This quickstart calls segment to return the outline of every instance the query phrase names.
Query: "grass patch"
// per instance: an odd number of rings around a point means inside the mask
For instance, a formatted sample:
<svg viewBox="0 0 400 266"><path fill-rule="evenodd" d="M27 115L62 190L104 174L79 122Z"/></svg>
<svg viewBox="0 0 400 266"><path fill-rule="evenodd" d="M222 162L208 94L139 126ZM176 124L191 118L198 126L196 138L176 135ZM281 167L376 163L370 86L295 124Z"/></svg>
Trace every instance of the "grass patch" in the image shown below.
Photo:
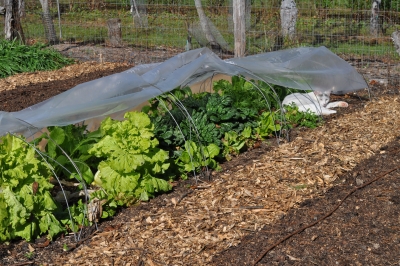
<svg viewBox="0 0 400 266"><path fill-rule="evenodd" d="M376 38L369 34L369 17L352 16L361 12L350 8L338 8L330 10L325 17L319 16L316 8L309 0L301 5L296 31L296 39L279 41L280 25L279 5L279 1L275 2L271 0L275 5L264 7L255 4L252 9L251 26L246 33L247 39L247 54L254 54L302 46L325 46L334 52L367 56L398 56L390 40L390 35L395 29L394 24L383 20L385 32ZM110 8L90 10L75 8L62 14L61 16L62 36L61 40L89 44L98 44L106 42L108 38L107 19L120 17L123 43L127 46L137 46L152 49L160 47L185 48L187 35L186 24L198 21L196 10L194 6L160 6L153 3L147 6L147 14L148 28L137 28L126 4ZM221 33L226 42L233 46L233 40L232 23L228 22L229 15L227 6L223 6L216 10L205 8L206 13ZM46 42L39 9L32 13L28 13L23 22L24 30L27 36L41 42ZM54 25L58 36L60 31L56 10L54 14ZM199 47L196 40L192 38L193 49ZM393 22L398 14L393 13Z"/></svg>

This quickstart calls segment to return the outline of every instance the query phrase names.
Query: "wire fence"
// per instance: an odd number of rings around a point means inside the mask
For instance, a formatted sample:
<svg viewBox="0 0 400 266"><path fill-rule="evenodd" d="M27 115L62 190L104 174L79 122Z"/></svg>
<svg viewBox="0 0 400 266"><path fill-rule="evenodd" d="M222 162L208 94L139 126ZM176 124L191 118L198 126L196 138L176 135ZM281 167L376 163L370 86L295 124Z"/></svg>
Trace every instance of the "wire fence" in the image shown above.
<svg viewBox="0 0 400 266"><path fill-rule="evenodd" d="M39 1L31 0L25 2L25 13L22 17L22 24L27 43L44 42L49 39L49 26L52 22L59 43L72 43L82 45L92 45L115 46L110 41L108 20L118 18L121 36L120 46L144 49L148 51L155 51L173 49L176 53L204 46L212 48L222 56L229 57L233 56L233 46L232 0L202 0L201 3L212 32L216 37L217 47L207 41L202 30L194 0L53 0L49 0L49 14L45 14ZM373 63L378 63L380 68L396 70L399 57L391 36L397 30L399 21L400 0L383 1L341 0L308 0L296 1L297 14L295 26L291 36L284 36L281 21L282 16L281 9L283 5L281 0L246 0L246 55L254 54L301 46L325 46L343 58L361 67Z"/></svg>

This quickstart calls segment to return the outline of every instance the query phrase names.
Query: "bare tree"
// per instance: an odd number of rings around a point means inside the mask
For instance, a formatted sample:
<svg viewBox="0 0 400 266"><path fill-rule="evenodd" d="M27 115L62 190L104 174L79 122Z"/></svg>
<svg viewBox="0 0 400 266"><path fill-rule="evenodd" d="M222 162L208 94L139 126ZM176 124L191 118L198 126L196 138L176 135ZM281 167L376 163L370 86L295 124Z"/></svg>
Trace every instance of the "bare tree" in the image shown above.
<svg viewBox="0 0 400 266"><path fill-rule="evenodd" d="M54 24L52 18L49 7L49 3L48 0L39 0L42 6L42 11L43 11L42 15L42 19L45 30L46 37L50 44L51 43L55 43L58 41L57 36L55 30Z"/></svg>
<svg viewBox="0 0 400 266"><path fill-rule="evenodd" d="M211 46L212 48L214 45L218 45L218 43L212 33L208 20L207 16L205 14L204 10L202 6L201 0L195 0L195 6L200 20L200 24L204 34L208 42Z"/></svg>

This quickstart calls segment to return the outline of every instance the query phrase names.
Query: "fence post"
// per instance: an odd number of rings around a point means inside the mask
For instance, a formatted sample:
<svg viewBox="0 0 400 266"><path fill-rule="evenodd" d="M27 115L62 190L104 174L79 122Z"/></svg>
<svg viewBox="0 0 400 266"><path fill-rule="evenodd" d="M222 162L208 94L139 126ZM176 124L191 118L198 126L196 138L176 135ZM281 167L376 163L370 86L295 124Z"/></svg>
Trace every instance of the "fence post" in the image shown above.
<svg viewBox="0 0 400 266"><path fill-rule="evenodd" d="M233 10L234 38L235 42L234 53L235 57L242 57L245 55L246 41L246 29L245 8L245 0L233 0Z"/></svg>

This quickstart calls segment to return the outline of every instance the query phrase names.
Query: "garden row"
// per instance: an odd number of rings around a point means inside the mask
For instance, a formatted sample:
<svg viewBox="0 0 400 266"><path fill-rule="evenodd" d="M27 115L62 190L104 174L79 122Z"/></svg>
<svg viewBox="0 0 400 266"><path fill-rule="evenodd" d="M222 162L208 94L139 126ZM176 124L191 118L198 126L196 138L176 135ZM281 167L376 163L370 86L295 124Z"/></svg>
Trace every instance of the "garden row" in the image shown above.
<svg viewBox="0 0 400 266"><path fill-rule="evenodd" d="M47 132L29 143L21 136L10 134L0 138L0 217L0 242L21 238L28 241L45 234L51 239L62 233L75 232L83 226L88 226L101 219L113 216L119 208L131 205L139 201L146 201L160 193L166 192L172 189L171 181L195 176L205 169L221 170L220 164L261 142L277 135L294 126L316 127L320 122L319 116L308 113L298 112L295 107L285 106L286 112L282 112L280 104L284 97L293 91L259 81L248 80L235 76L231 82L224 80L214 82L213 91L193 94L189 88L178 88L149 101L149 105L144 107L141 112L129 112L125 114L125 120L119 121L108 118L103 120L98 130L89 133L84 125L70 125L62 127L49 127Z"/></svg>

